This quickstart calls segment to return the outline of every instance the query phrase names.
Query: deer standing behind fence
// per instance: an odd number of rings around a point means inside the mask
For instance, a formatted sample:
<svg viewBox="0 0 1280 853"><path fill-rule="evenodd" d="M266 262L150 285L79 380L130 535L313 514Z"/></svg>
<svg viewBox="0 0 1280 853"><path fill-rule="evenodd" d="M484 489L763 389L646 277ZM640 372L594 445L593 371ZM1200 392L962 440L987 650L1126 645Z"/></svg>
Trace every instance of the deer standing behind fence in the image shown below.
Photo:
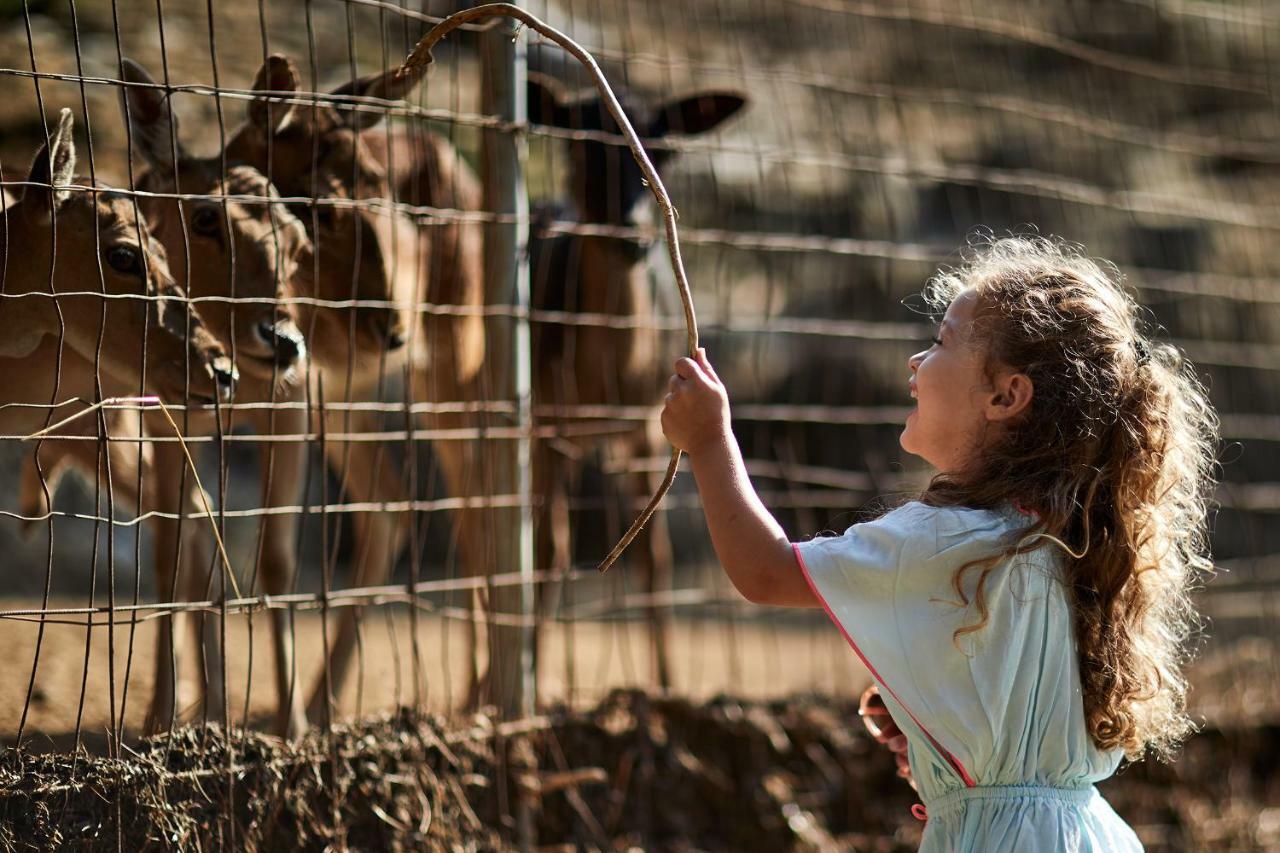
<svg viewBox="0 0 1280 853"><path fill-rule="evenodd" d="M164 249L153 236L133 200L121 192L73 176L76 162L70 110L63 111L57 130L36 157L26 188L3 212L4 299L0 303L0 341L5 341L0 367L6 378L0 393L0 432L19 435L37 432L103 398L153 393L171 401L211 402L229 395L237 374L229 356L193 310L171 272ZM88 459L89 470L99 471L99 442L75 439L95 438L108 417L104 411L99 421L85 416L59 432L69 438L37 442L20 476L20 499L25 513L32 516L47 508L52 491L41 481L41 453ZM137 471L152 448L136 441L106 444L115 462L113 479L106 480L109 501L113 484L126 491L137 482ZM138 414L112 413L117 438L141 435ZM66 189L75 182L88 190ZM31 678L37 677L38 657Z"/></svg>
<svg viewBox="0 0 1280 853"><path fill-rule="evenodd" d="M628 429L589 435L562 434L536 441L533 459L534 493L544 498L535 525L537 567L550 568L554 579L563 578L572 567L569 498L579 481L583 461L601 452L608 468L620 468L628 511L654 492L661 475L642 463L661 455L665 445L654 416L675 350L661 345L654 288L650 281L649 244L624 235L552 234L544 226L557 219L624 228L639 225L654 203L640 169L623 142L610 144L593 137L570 139L569 199L534 212L535 230L530 243L531 306L534 311L594 315L574 321L535 320L532 325L534 428L582 423L571 407L643 407L652 413ZM623 95L619 100L641 139L659 140L673 134L695 135L709 132L739 111L747 101L738 93L706 91L651 107ZM631 546L643 569L650 600L650 635L656 680L665 689L672 683L668 646L671 613L655 599L672 585L672 551L665 514L656 513ZM528 113L530 122L564 129L620 134L616 124L596 92L575 96L546 74L529 74ZM559 582L553 582L539 607L541 622L554 614ZM662 170L672 159L668 149L649 150L654 165Z"/></svg>
<svg viewBox="0 0 1280 853"><path fill-rule="evenodd" d="M562 343L535 338L535 400L552 408L575 403L656 406L666 369L666 353L659 351L654 325L644 253L623 240L549 237L534 243L540 257L560 253L586 259L575 272L560 265L535 268L535 307L614 315L636 323L575 339L577 355L567 356ZM368 133L381 114L318 105L293 107L270 134L260 121L248 160L263 163L269 135L273 153L269 173L288 196L328 191L339 199L381 199L451 211L481 210L480 184L446 140L433 133ZM483 401L484 331L477 309L483 299L483 266L479 224L444 213L444 222L421 226L396 213L374 218L383 241L384 266L398 300L426 301L429 305L462 307L462 314L423 313L420 328L405 327L412 342L410 386L415 402ZM575 141L575 200L586 222L631 225L646 192L639 170L623 147ZM746 100L732 93L705 93L648 111L635 107L647 137L707 132L741 108ZM402 515L376 514L357 526L355 585L385 584L402 549L407 527ZM540 565L567 566L567 468L545 444L535 459L535 489L564 499L552 502L555 524L541 524ZM407 497L406 486L380 449L371 463L366 443L353 446L365 456L360 465L330 451L330 463L355 501L399 501ZM327 697L338 695L351 666L358 610L345 608L324 673L307 709L312 721L320 720ZM453 497L485 497L472 493L483 480L475 441L442 441L432 447ZM467 505L454 513L458 553L468 575L479 576L492 571L493 561L484 544L484 508ZM560 107L534 119L569 128L611 128L597 100L558 101L540 89L529 100ZM421 70L401 79L392 72L357 79L332 94L398 100L419 83ZM650 538L639 542L652 589L668 588L672 554L662 518ZM649 459L660 439L654 419L608 444L622 460ZM255 90L277 93L298 91L298 74L286 58L272 57L258 75ZM654 644L660 682L670 683L663 636L668 615L654 608ZM468 424L467 415L438 412L419 417L419 426L445 428ZM633 470L626 476L632 494L652 493L654 474ZM479 702L481 683L473 653L467 704ZM552 558L549 543L555 540L559 556ZM363 428L348 420L348 433Z"/></svg>
<svg viewBox="0 0 1280 853"><path fill-rule="evenodd" d="M236 378L230 357L189 307L168 266L166 255L125 194L75 175L72 111L63 109L57 128L36 156L25 186L0 215L0 265L3 295L0 299L0 355L44 370L45 364L36 354L41 346L76 353L101 369L105 393L137 394L145 387L171 400L193 399L210 402L227 392ZM45 404L51 402L55 385L14 371L5 384L8 394L19 394L18 383L29 382ZM29 410L27 420L43 428L48 411ZM5 417L18 417L16 408ZM139 378L146 367L145 385Z"/></svg>
<svg viewBox="0 0 1280 853"><path fill-rule="evenodd" d="M228 396L238 374L222 345L195 313L172 275L163 246L155 239L134 203L123 192L73 176L76 162L71 111L64 109L57 129L37 155L21 196L8 197L0 221L0 268L4 270L0 315L0 366L7 380L0 386L0 431L12 435L32 434L85 409L94 399L152 393L170 401L210 402ZM35 452L21 474L22 505L28 516L44 510L45 499ZM96 442L53 440L36 444L37 452L92 458L91 470L98 467ZM64 435L96 437L98 423L84 417L60 431ZM128 453L151 452L137 445L117 444L124 471ZM129 418L113 413L124 436ZM68 189L74 182L87 189Z"/></svg>
<svg viewBox="0 0 1280 853"><path fill-rule="evenodd" d="M135 179L144 214L193 298L209 297L203 304L208 327L235 355L242 370L235 397L237 403L300 403L306 348L289 299L299 287L294 278L311 267L311 244L299 220L272 199L278 195L257 169L239 164L224 168L221 155L203 158L190 154L179 140L177 118L166 95L140 66L125 59L121 106L134 146L149 167ZM108 444L112 468L142 474L124 479L114 490L114 498L125 507L153 513L156 592L161 601L202 600L226 593L212 582L222 565L210 556L205 522L190 518L203 512L198 487L167 421L157 413L144 415L145 433L161 439L145 449L118 443ZM222 431L250 423L258 432L297 437L267 444L262 464L262 505L268 508L298 505L306 458L306 413L297 407L224 412ZM186 658L176 616L161 618L157 634L156 673L145 729L155 731L169 727L188 702L179 689ZM293 578L293 538L297 516L290 512L264 515L263 546L254 575L268 593L285 593ZM218 623L204 614L189 616L200 656L195 685L207 719L224 719L223 660ZM73 465L90 478L107 476L92 443L64 441L45 445L40 456L50 496L61 474ZM296 672L287 643L277 642L278 728L290 734L304 727L299 689L288 679ZM213 408L188 409L178 417L184 437L215 435L220 428ZM33 472L24 477L23 503L27 514L39 513L45 494ZM118 412L108 418L112 434L126 434L128 417ZM64 361L64 370L89 371L93 365L74 354ZM273 610L273 632L284 634L283 613ZM205 196L179 202L178 194Z"/></svg>
<svg viewBox="0 0 1280 853"><path fill-rule="evenodd" d="M418 429L469 427L474 417L453 404L482 399L485 348L482 240L478 223L441 217L424 225L404 211L403 205L478 211L480 204L479 182L447 141L433 133L380 132L384 111L367 99L398 100L416 88L425 69L400 77L394 70L353 80L311 104L280 104L268 95L289 96L301 88L298 70L289 58L275 54L263 64L252 87L263 96L250 106L249 122L228 142L228 153L265 171L285 195L316 199L310 215L303 214L319 253L315 288L328 299L383 300L392 307L392 323L376 311L315 312L315 328L307 327L316 373L323 379L327 402L382 402L388 378L402 372L412 402L427 405L409 420ZM412 497L412 462L398 467L389 442L360 440L360 435L380 432L379 412L330 409L324 415L328 432L352 435L354 440L327 442L325 456L346 500L386 504ZM353 586L386 584L407 537L409 514L395 510L354 513ZM353 662L360 607L341 609L325 665L307 704L311 722L326 722L334 699L339 698ZM451 495L464 497L476 490L477 442L443 439L432 448ZM456 520L462 554L481 553L479 518L462 512ZM323 322L344 336L320 331ZM346 98L363 98L365 103L346 105Z"/></svg>

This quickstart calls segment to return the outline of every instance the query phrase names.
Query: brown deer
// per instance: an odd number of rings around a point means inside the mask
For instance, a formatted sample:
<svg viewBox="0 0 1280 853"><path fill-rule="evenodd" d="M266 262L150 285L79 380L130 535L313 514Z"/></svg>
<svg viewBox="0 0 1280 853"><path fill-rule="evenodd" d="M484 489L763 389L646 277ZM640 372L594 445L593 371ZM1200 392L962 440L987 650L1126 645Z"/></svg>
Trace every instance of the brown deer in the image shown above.
<svg viewBox="0 0 1280 853"><path fill-rule="evenodd" d="M190 155L177 139L177 120L166 97L140 65L124 60L124 80L135 85L122 89L121 103L135 148L150 167L135 180L138 189L147 193L140 205L194 298L213 297L202 304L211 330L233 350L244 370L235 398L238 403L301 401L306 349L289 298L301 287L294 279L311 268L311 244L301 223L282 205L269 200L279 196L263 175L250 166L232 165L223 172L221 156L201 158ZM134 478L115 491L123 505L159 512L154 520L157 593L163 601L208 598L211 585L204 526L183 517L202 512L199 493L180 445L168 440L138 449L113 443L111 462L120 470L142 469L143 494L138 494ZM295 408L224 413L223 430L233 428L232 417L264 434L299 436L296 440L267 443L261 468L263 507L298 505L306 460L306 414ZM288 513L264 515L258 570L267 593L284 593L293 579L293 541L297 517ZM158 636L157 673L146 727L158 731L174 719L183 644L170 619L162 619ZM213 619L198 617L194 621L205 677L200 683L207 714L222 716L222 655L217 627ZM304 724L291 647L281 638L275 643L280 731L296 734ZM90 475L100 470L95 448L84 442L51 443L43 460L51 486L70 463ZM185 436L214 435L219 426L212 410L186 411L181 425ZM149 414L145 432L158 437L171 434L168 422ZM37 508L44 493L27 476L24 500ZM272 632L287 637L286 613L275 610ZM122 415L112 419L112 432L126 429ZM179 203L177 193L206 197Z"/></svg>
<svg viewBox="0 0 1280 853"><path fill-rule="evenodd" d="M605 314L636 321L631 327L606 329L534 323L533 352L536 426L561 423L554 411L566 405L642 405L656 409L668 365L652 323L643 322L655 314L644 251L633 242L618 239L542 235L532 239L534 309ZM445 141L431 134L352 132L337 111L318 122L321 140L299 131L292 143L305 151L322 150L321 162L343 164L334 183L340 197L363 197L377 181L356 187L348 176L386 175L377 195L407 204L470 211L482 209L478 182ZM624 147L574 140L572 188L579 218L592 224L633 225L648 193L639 170ZM428 269L426 299L433 304L478 305L482 269L480 237L476 225L427 226L417 269ZM577 464L561 455L565 442L540 442L535 455L534 486L549 507L539 523L538 567L568 568L567 485ZM423 337L433 368L416 374L415 400L475 399L479 394L479 370L441 371L443 358L471 354L469 326L426 314L435 323ZM647 110L632 102L628 108L647 138L708 132L739 110L746 100L738 94L709 92ZM593 98L574 99L535 80L529 91L530 119L567 128L616 131L601 104ZM454 513L460 558L466 572L477 576L490 569L483 548L484 512L466 507ZM470 497L477 467L473 443L439 442L432 448L441 462L451 494ZM654 592L670 586L670 547L663 517L658 518L638 545ZM375 552L362 551L356 584L384 583L403 542L403 528L397 525L392 536L378 536ZM662 437L654 420L602 444L613 457L624 461L656 455ZM335 93L398 99L417 81L376 74L339 88ZM655 663L661 683L670 683L664 638L669 615L655 607ZM350 633L340 634L329 660L334 685L340 685L351 654ZM297 89L296 73L281 62L260 88L277 92ZM657 482L650 472L631 472L626 479L632 495L648 496ZM580 438L574 441L574 460L603 443ZM482 689L473 668L467 702L476 702ZM363 128L375 122L379 114L364 112L351 119ZM668 151L653 152L659 166L669 160ZM378 485L385 495L388 481L385 477Z"/></svg>
<svg viewBox="0 0 1280 853"><path fill-rule="evenodd" d="M479 209L479 183L445 140L428 133L406 139L374 130L383 113L342 107L342 96L399 100L421 80L421 72L398 78L393 71L361 78L333 90L338 102L288 105L273 103L266 93L287 96L300 90L298 70L286 56L271 56L259 71L253 88L265 95L249 107L249 121L228 143L228 154L264 170L286 196L314 198L316 203L300 215L311 231L319 259L313 287L322 300L390 300L395 312L319 306L304 327L311 342L314 372L324 383L327 402L380 401L389 377L403 372L414 402L430 403L477 399L485 348L481 241L478 224L450 222L422 226L391 202L445 208ZM341 441L326 444L327 460L349 501L394 503L411 497L404 473L381 442ZM352 583L357 586L386 583L409 531L405 512L355 513L355 564ZM312 721L326 721L331 698L340 695L353 659L359 608L342 608L326 666L307 707ZM432 448L452 495L467 495L475 462L473 442L444 441ZM381 430L378 412L326 412L326 427L330 433L367 433ZM438 428L466 425L466 414L417 414L415 427ZM478 528L465 520L459 527L460 550L470 554L478 547ZM461 312L420 312L422 304L461 307Z"/></svg>
<svg viewBox="0 0 1280 853"><path fill-rule="evenodd" d="M174 403L212 402L229 394L237 374L219 341L207 330L174 280L163 248L126 194L73 176L76 162L70 110L63 110L58 128L36 157L25 188L0 214L0 266L4 271L4 296L0 301L0 364L7 380L0 387L0 432L27 435L85 408L92 400L154 392ZM136 483L137 459L150 448L138 443L110 443L105 446L118 463L114 470L116 484ZM35 450L91 457L96 471L101 444L86 441L44 441ZM96 424L87 417L72 425L67 434L96 436ZM34 453L22 477L25 492L31 492L30 478L40 478ZM123 426L114 433L123 438L138 419L115 415ZM70 189L76 182L88 189Z"/></svg>
<svg viewBox="0 0 1280 853"><path fill-rule="evenodd" d="M0 222L0 357L28 359L49 339L101 368L120 393L138 394L146 388L172 401L210 402L230 391L236 371L226 352L193 311L171 273L165 253L124 193L73 175L76 161L71 110L63 110L56 130L37 155L21 194L3 209ZM27 420L40 428L47 412L31 411ZM41 403L50 402L54 385L49 385Z"/></svg>
<svg viewBox="0 0 1280 853"><path fill-rule="evenodd" d="M560 578L571 569L570 494L579 481L582 462L599 452L611 467L623 467L623 495L641 502L655 491L660 473L636 469L629 463L666 455L656 416L675 346L661 347L655 297L670 296L666 310L670 313L675 294L654 293L646 243L628 237L549 233L545 225L535 228L530 241L531 306L536 315L531 330L534 426L558 428L582 420L565 407L629 406L650 408L654 415L626 431L585 438L562 435L534 442L533 477L535 494L543 496L543 511L535 517L536 564ZM652 198L640 169L622 141L612 145L593 137L569 140L569 199L534 211L534 225L560 219L628 229L651 219ZM624 94L620 101L641 139L658 140L673 134L695 135L709 132L739 111L747 101L738 93L707 91L649 108ZM595 92L573 96L551 77L531 72L528 87L529 121L558 128L619 134L620 130ZM630 549L640 559L650 595L656 596L671 587L672 554L665 514L658 512L639 535ZM667 652L671 610L655 602L649 606L655 678L663 689L671 685L671 667ZM581 313L626 320L625 324L562 323L535 319L538 311ZM660 170L671 161L671 150L656 147L647 153ZM544 619L554 612L554 584L539 608Z"/></svg>

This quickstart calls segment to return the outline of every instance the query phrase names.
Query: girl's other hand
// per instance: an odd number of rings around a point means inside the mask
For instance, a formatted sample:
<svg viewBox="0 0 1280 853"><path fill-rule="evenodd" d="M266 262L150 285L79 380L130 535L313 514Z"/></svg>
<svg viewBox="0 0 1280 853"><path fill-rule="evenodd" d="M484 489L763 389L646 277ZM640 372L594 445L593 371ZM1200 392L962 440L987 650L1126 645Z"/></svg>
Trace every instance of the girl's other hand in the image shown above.
<svg viewBox="0 0 1280 853"><path fill-rule="evenodd" d="M916 790L916 785L912 776L907 755L907 739L892 719L877 686L873 683L861 696L859 714L867 730L876 741L887 746L894 755L898 776L904 779Z"/></svg>
<svg viewBox="0 0 1280 853"><path fill-rule="evenodd" d="M699 348L695 358L680 358L675 365L675 373L670 377L669 387L661 417L661 425L668 440L676 447L692 455L723 440L730 432L730 419L727 393L706 356L704 349Z"/></svg>

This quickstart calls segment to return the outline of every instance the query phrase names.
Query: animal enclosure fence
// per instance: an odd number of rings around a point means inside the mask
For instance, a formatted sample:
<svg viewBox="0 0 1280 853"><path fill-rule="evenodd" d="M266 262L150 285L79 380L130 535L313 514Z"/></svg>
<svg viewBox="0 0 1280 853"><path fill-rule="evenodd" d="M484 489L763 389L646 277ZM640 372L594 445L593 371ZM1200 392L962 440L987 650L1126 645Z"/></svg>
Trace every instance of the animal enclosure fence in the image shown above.
<svg viewBox="0 0 1280 853"><path fill-rule="evenodd" d="M401 707L442 713L507 696L510 721L528 720L558 701L579 707L622 685L660 686L679 696L848 693L865 679L821 614L771 613L742 602L716 568L686 474L623 562L603 576L594 569L651 494L667 458L653 418L685 329L647 187L581 66L536 33L468 25L440 45L429 71L394 73L421 35L461 3L333 0L172 4L110 0L28 0L0 5L0 173L6 192L0 330L4 491L0 535L8 559L2 730L16 743L93 747L118 758L142 732L213 721L294 735ZM908 495L927 475L896 448L906 408L906 360L930 334L915 294L979 227L1061 234L1118 263L1158 329L1196 364L1223 419L1223 469L1212 541L1220 573L1198 596L1212 622L1194 676L1193 710L1215 731L1275 723L1279 700L1270 626L1278 612L1280 482L1278 168L1274 46L1280 19L1265 3L959 4L938 2L533 0L523 6L585 45L616 87L679 209L682 244L705 344L733 398L735 425L752 477L793 538L847 525L880 496Z"/></svg>

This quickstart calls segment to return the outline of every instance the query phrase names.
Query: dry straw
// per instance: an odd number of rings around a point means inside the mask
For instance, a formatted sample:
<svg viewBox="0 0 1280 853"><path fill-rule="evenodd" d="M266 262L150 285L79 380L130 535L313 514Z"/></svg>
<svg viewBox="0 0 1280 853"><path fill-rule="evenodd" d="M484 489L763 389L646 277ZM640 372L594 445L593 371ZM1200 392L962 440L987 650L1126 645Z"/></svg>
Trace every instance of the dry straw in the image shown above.
<svg viewBox="0 0 1280 853"><path fill-rule="evenodd" d="M186 441L168 408L159 396L137 396L133 397L112 397L104 399L35 433L25 436L24 441L38 440L48 436L60 428L102 408L118 405L141 406L153 405L158 407L171 427L180 445L194 480L215 540L225 575L237 599L243 597L237 583L212 509ZM104 435L102 440L107 440L110 436Z"/></svg>

